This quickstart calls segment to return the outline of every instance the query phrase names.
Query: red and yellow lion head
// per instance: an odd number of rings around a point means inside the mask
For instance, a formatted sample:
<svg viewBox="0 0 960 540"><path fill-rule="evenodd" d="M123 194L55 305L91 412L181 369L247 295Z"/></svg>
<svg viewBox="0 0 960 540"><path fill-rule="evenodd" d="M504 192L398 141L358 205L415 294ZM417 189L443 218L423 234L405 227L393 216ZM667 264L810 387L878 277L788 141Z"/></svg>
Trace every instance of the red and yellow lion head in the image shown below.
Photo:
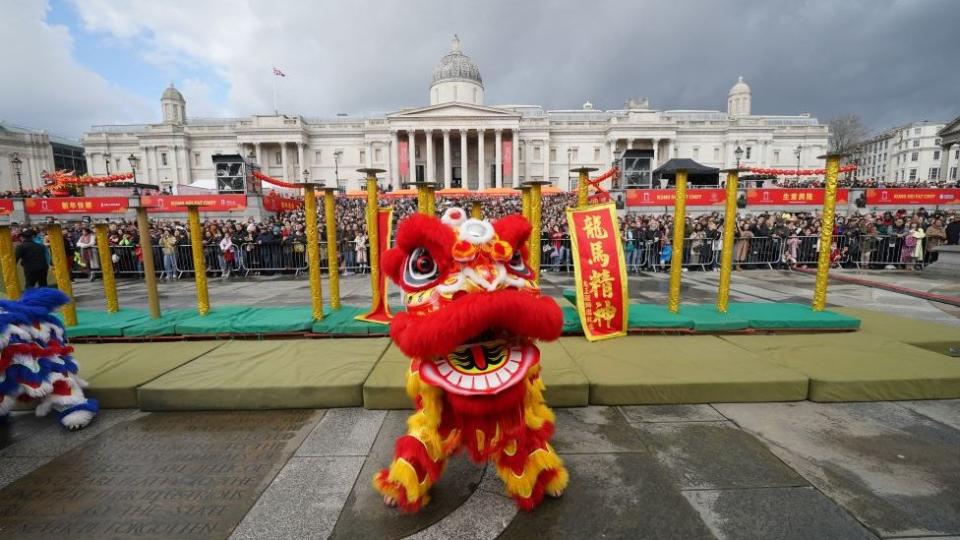
<svg viewBox="0 0 960 540"><path fill-rule="evenodd" d="M539 362L539 352L532 341L558 339L562 329L562 313L554 300L541 295L534 271L529 267L526 243L532 227L521 215L510 215L494 222L468 218L463 208L449 208L441 218L417 214L405 219L398 227L395 247L385 252L382 261L384 271L403 290L406 312L397 313L391 325L390 335L403 353L414 358L423 380L459 395L484 395L498 393L522 380L530 366Z"/></svg>

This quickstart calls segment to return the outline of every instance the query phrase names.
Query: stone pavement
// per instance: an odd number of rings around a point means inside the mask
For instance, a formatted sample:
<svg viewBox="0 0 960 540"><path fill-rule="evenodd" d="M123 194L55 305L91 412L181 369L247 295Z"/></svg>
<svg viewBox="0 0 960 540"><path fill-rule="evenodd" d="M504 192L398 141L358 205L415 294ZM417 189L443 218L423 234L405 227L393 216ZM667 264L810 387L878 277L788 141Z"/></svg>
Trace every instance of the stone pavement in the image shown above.
<svg viewBox="0 0 960 540"><path fill-rule="evenodd" d="M389 462L395 437L404 431L406 412L353 409L187 413L146 413L118 410L105 412L88 430L67 434L52 421L20 413L0 433L0 538L372 538L465 539L592 538L777 539L946 538L960 533L960 400L839 404L796 403L602 407L557 410L555 445L570 469L571 485L562 499L549 499L533 513L517 512L491 468L473 465L462 455L452 459L428 506L416 516L386 508L369 483L374 472Z"/></svg>

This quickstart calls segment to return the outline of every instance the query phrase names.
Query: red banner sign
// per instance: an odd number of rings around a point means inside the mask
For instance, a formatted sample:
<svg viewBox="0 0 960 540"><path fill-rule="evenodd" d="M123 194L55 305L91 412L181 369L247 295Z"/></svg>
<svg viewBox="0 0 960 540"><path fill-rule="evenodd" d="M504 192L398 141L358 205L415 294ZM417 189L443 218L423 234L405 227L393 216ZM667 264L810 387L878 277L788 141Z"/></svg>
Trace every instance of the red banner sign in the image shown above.
<svg viewBox="0 0 960 540"><path fill-rule="evenodd" d="M272 191L263 198L263 208L268 211L275 212L286 212L298 210L303 207L303 200L282 196Z"/></svg>
<svg viewBox="0 0 960 540"><path fill-rule="evenodd" d="M674 206L675 198L675 190L671 189L627 189L626 205L635 207L650 206ZM723 206L725 199L725 189L689 189L687 193L686 205L691 206Z"/></svg>
<svg viewBox="0 0 960 540"><path fill-rule="evenodd" d="M628 316L627 276L622 245L617 224L616 208L612 203L578 209L567 209L567 218L572 241L578 311L585 336L590 342L626 335Z"/></svg>
<svg viewBox="0 0 960 540"><path fill-rule="evenodd" d="M812 188L808 189L800 188L767 188L763 189L747 189L747 204L759 206L823 205L825 189ZM848 204L848 189L838 189L836 203L841 204Z"/></svg>
<svg viewBox="0 0 960 540"><path fill-rule="evenodd" d="M10 215L12 212L14 207L12 199L0 199L0 215Z"/></svg>
<svg viewBox="0 0 960 540"><path fill-rule="evenodd" d="M379 273L378 280L378 291L374 291L374 297L376 304L366 313L356 316L355 319L370 322L385 324L389 324L393 317L390 311L387 299L387 293L388 277L382 269L378 269ZM378 253L382 255L390 247L393 215L393 207L378 208ZM352 249L353 245L347 248Z"/></svg>
<svg viewBox="0 0 960 540"><path fill-rule="evenodd" d="M866 202L867 206L878 205L955 205L960 204L960 189L935 189L913 188L893 188L889 189L866 189Z"/></svg>
<svg viewBox="0 0 960 540"><path fill-rule="evenodd" d="M190 205L199 206L201 212L226 212L246 209L246 195L229 194L227 195L196 195L146 196L142 197L143 204L150 207L151 212L167 213L176 212L186 212L186 207Z"/></svg>
<svg viewBox="0 0 960 540"><path fill-rule="evenodd" d="M90 214L123 213L128 210L128 199L124 197L66 197L62 198L33 198L25 199L25 209L27 214Z"/></svg>

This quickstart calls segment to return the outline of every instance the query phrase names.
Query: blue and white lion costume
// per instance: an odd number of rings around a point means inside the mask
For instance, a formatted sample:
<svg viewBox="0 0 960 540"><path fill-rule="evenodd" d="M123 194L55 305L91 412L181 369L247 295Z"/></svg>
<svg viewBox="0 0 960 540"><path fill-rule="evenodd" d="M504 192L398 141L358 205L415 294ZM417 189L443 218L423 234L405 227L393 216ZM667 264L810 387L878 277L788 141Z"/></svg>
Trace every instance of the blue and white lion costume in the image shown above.
<svg viewBox="0 0 960 540"><path fill-rule="evenodd" d="M26 290L19 301L0 300L0 420L5 420L16 403L37 401L36 416L44 416L54 409L62 426L71 430L78 430L89 424L99 410L96 400L85 397L82 389L87 383L77 376L78 366L72 355L73 348L68 345L62 322L51 313L69 302L69 298L59 290L47 288L35 288Z"/></svg>

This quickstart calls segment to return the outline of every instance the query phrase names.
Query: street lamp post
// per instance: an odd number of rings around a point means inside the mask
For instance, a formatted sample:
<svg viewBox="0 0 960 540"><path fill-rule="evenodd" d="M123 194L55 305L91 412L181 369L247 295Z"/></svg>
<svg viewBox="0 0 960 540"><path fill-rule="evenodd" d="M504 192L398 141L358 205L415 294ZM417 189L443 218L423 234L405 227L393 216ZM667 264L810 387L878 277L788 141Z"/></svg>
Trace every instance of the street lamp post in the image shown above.
<svg viewBox="0 0 960 540"><path fill-rule="evenodd" d="M800 168L802 149L802 145L798 145L794 152L797 160L797 170L796 181L799 185L800 179Z"/></svg>
<svg viewBox="0 0 960 540"><path fill-rule="evenodd" d="M343 152L340 150L334 151L335 165L335 174L336 186L339 187L339 163Z"/></svg>
<svg viewBox="0 0 960 540"><path fill-rule="evenodd" d="M739 170L740 166L741 158L743 157L744 151L739 145L738 145L735 150L734 155L735 153L736 163L736 169Z"/></svg>
<svg viewBox="0 0 960 540"><path fill-rule="evenodd" d="M104 153L103 156L105 164L106 172L107 175L110 175L110 162L111 154L109 153Z"/></svg>
<svg viewBox="0 0 960 540"><path fill-rule="evenodd" d="M140 193L137 184L136 172L139 160L133 153L127 158L130 165L133 176L134 187L131 195L136 197L140 195Z"/></svg>
<svg viewBox="0 0 960 540"><path fill-rule="evenodd" d="M309 180L310 172L308 169L304 169L302 172L303 183L309 183Z"/></svg>
<svg viewBox="0 0 960 540"><path fill-rule="evenodd" d="M24 192L22 184L22 161L17 153L14 153L11 162L14 168L14 171L17 178L19 194L20 198L24 198Z"/></svg>
<svg viewBox="0 0 960 540"><path fill-rule="evenodd" d="M571 167L572 149L568 147L567 151L568 165L567 170L568 168L568 184L567 188L570 189L571 187L570 173Z"/></svg>

